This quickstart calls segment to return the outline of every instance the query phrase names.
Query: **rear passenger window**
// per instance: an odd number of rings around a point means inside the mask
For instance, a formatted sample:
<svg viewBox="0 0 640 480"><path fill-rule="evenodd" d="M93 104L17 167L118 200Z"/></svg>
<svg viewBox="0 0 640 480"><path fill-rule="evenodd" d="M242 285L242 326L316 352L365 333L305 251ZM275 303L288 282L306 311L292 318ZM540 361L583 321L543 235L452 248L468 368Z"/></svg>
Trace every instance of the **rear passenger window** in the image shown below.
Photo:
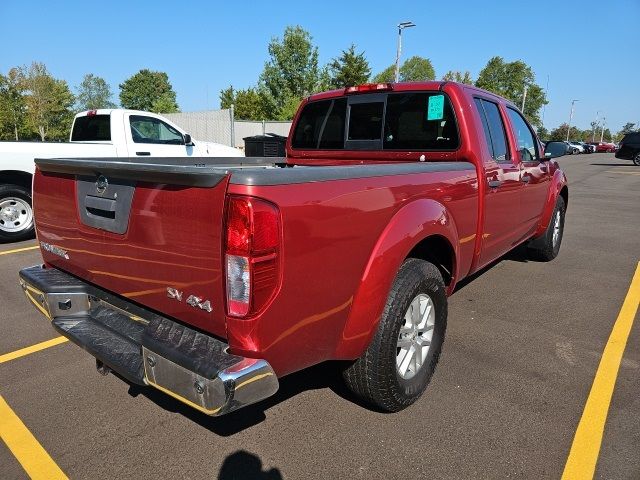
<svg viewBox="0 0 640 480"><path fill-rule="evenodd" d="M481 116L485 115L487 127L485 129L485 135L488 127L490 137L492 156L497 162L507 162L511 163L508 150L504 125L497 104L483 99L475 99L477 107Z"/></svg>
<svg viewBox="0 0 640 480"><path fill-rule="evenodd" d="M383 148L390 150L449 150L457 148L459 143L457 128L453 111L449 99L444 95L438 92L432 93L409 93L389 94L387 98L387 106ZM443 106L429 111L430 103L440 102Z"/></svg>
<svg viewBox="0 0 640 480"><path fill-rule="evenodd" d="M534 161L538 160L537 142L530 128L520 113L510 108L506 108L512 125L513 132L517 142L517 147L523 162Z"/></svg>
<svg viewBox="0 0 640 480"><path fill-rule="evenodd" d="M485 140L492 158L495 159L493 149L490 132L486 116L484 109L482 105L482 100L478 98L474 98L474 102L482 123L484 132Z"/></svg>

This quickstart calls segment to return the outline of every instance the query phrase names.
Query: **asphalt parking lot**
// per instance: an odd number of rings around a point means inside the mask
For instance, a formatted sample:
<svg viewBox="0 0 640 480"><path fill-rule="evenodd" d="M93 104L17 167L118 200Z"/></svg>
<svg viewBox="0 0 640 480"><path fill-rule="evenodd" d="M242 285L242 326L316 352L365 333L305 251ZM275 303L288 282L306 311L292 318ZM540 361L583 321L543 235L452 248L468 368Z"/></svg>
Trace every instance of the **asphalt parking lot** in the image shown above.
<svg viewBox="0 0 640 480"><path fill-rule="evenodd" d="M640 260L640 169L607 153L564 157L559 160L569 177L570 192L565 234L559 258L548 264L527 261L520 248L460 287L451 297L447 336L439 366L425 395L415 405L397 414L375 413L360 406L344 391L331 365L322 365L282 379L279 394L264 402L221 418L208 418L157 392L132 387L113 375L103 377L96 372L93 358L67 341L12 358L11 353L58 337L45 319L25 300L17 282L17 270L41 261L34 241L0 246L0 422L18 418L33 436L33 440L12 434L11 447L0 441L0 478L28 478L27 473L59 471L70 478L296 479L301 478L561 478L587 399L602 407L591 390L600 361L624 302L640 285L631 283ZM634 322L619 367L594 476L605 479L640 479L640 322ZM41 458L40 445L52 463L22 466L17 458ZM588 461L589 448L576 448L570 452L577 465Z"/></svg>

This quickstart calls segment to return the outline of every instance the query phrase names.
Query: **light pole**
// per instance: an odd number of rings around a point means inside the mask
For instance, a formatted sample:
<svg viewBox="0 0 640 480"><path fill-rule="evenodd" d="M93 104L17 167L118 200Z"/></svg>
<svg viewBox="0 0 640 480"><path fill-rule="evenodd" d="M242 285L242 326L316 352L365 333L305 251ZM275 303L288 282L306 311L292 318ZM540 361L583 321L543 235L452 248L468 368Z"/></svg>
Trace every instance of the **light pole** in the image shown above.
<svg viewBox="0 0 640 480"><path fill-rule="evenodd" d="M545 90L545 99L548 103L548 97L547 99L548 91L549 79L549 75L547 75L547 80ZM544 125L545 112L546 108L546 104L547 103L543 104L542 117L542 124Z"/></svg>
<svg viewBox="0 0 640 480"><path fill-rule="evenodd" d="M573 99L571 103L570 119L569 122L566 140L567 142L569 141L569 137L571 125L572 120L574 111L574 106L575 102L580 101L577 99Z"/></svg>
<svg viewBox="0 0 640 480"><path fill-rule="evenodd" d="M603 117L602 124L601 135L600 139L600 143L604 142L603 141L603 136L605 127L605 123L606 119L607 118Z"/></svg>
<svg viewBox="0 0 640 480"><path fill-rule="evenodd" d="M395 73L394 77L396 84L399 80L399 66L400 58L401 54L402 32L405 28L415 27L416 25L410 21L400 22L397 26L398 28L398 34L397 51L395 67Z"/></svg>
<svg viewBox="0 0 640 480"><path fill-rule="evenodd" d="M596 114L596 118L595 122L592 127L592 142L596 141L595 140L595 131L598 125L599 112L598 110Z"/></svg>
<svg viewBox="0 0 640 480"><path fill-rule="evenodd" d="M525 83L524 88L522 103L521 110L524 114L524 109L527 95L528 87L527 83L526 85Z"/></svg>

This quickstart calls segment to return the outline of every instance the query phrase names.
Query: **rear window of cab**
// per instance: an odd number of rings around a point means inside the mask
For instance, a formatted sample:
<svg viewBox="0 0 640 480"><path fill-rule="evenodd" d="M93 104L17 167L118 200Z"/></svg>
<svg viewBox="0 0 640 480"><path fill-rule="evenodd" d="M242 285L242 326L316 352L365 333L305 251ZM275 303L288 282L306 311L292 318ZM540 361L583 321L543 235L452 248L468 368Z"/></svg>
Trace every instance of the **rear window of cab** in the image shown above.
<svg viewBox="0 0 640 480"><path fill-rule="evenodd" d="M449 99L443 92L404 92L400 93L387 93L363 94L309 102L302 110L292 136L292 148L304 150L404 150L437 151L456 150L459 145L459 137L456 119Z"/></svg>
<svg viewBox="0 0 640 480"><path fill-rule="evenodd" d="M76 117L75 121L73 125L71 140L80 142L99 141L111 141L110 126L110 115L106 114L101 114L99 115L88 115Z"/></svg>

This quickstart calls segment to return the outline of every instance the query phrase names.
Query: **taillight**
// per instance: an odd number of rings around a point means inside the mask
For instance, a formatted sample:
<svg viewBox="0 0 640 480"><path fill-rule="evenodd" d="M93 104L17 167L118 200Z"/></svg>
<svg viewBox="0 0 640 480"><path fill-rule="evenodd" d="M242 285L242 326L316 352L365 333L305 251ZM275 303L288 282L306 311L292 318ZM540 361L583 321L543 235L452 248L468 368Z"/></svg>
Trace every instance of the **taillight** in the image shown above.
<svg viewBox="0 0 640 480"><path fill-rule="evenodd" d="M244 317L258 312L269 302L275 293L279 282L279 258L281 238L280 227L280 215L276 206L261 199L243 196L231 196L227 204L226 213L226 235L225 242L227 311L230 316Z"/></svg>

